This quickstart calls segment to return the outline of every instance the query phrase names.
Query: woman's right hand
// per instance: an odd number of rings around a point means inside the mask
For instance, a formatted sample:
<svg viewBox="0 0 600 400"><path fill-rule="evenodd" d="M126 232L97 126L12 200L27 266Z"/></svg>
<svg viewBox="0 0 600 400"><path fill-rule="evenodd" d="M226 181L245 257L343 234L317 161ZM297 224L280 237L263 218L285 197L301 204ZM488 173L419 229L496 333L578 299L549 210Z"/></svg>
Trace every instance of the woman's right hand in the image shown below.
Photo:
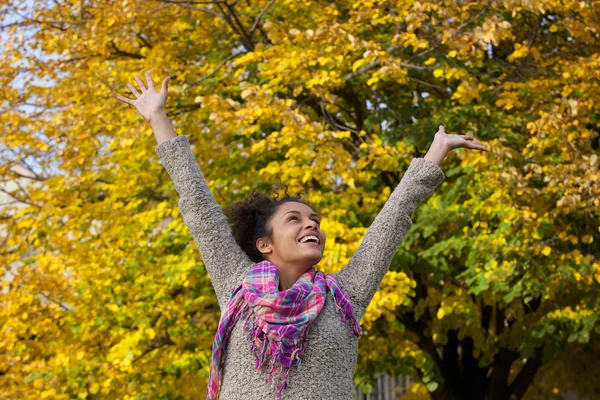
<svg viewBox="0 0 600 400"><path fill-rule="evenodd" d="M142 93L140 94L133 84L129 83L127 85L136 98L135 100L118 95L117 99L122 101L135 107L143 118L150 123L153 116L165 111L164 110L168 93L168 83L171 77L167 77L163 80L160 92L157 91L155 87L154 82L148 70L145 74L148 83L147 88L144 84L142 78L136 75L135 78L140 88Z"/></svg>

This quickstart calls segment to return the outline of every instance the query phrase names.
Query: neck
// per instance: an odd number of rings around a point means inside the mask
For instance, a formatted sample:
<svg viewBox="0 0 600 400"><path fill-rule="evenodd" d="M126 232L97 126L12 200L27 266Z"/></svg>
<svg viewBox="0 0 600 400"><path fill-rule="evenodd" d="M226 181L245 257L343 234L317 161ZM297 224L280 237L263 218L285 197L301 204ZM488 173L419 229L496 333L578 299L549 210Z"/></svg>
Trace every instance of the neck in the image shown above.
<svg viewBox="0 0 600 400"><path fill-rule="evenodd" d="M283 291L291 288L297 281L311 266L303 265L295 265L285 264L282 262L278 262L274 260L268 260L277 266L279 271L279 291Z"/></svg>
<svg viewBox="0 0 600 400"><path fill-rule="evenodd" d="M279 291L283 291L291 288L302 275L304 272L299 271L295 270L289 270L281 268L279 270Z"/></svg>

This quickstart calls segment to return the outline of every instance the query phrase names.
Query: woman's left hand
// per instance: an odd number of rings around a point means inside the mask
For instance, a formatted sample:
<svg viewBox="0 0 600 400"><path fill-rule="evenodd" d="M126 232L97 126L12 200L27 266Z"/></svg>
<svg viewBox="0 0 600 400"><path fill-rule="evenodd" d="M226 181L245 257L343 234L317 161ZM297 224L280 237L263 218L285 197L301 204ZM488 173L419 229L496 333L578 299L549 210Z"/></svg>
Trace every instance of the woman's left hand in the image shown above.
<svg viewBox="0 0 600 400"><path fill-rule="evenodd" d="M490 151L480 143L473 141L475 139L472 137L467 135L447 134L445 130L444 126L440 126L438 131L435 135L435 139L434 140L440 143L449 151L453 149L460 148L476 149L488 152Z"/></svg>

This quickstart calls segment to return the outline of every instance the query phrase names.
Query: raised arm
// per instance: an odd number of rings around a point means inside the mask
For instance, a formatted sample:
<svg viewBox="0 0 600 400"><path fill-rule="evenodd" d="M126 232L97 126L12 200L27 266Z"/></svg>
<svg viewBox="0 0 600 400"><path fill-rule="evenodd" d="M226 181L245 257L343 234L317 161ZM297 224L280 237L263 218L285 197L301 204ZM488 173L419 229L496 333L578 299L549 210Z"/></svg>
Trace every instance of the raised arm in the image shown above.
<svg viewBox="0 0 600 400"><path fill-rule="evenodd" d="M209 273L221 307L227 302L236 284L240 283L244 273L253 263L236 243L223 213L209 189L207 183L189 146L188 136L183 135L177 136L164 110L167 94L167 85L169 78L164 79L160 93L156 91L150 75L147 71L148 88L145 87L140 77L135 77L142 90L141 95L130 83L129 86L137 100L128 99L118 95L118 99L136 107L140 113L151 125L158 143L155 150L170 176L179 195L179 204L184 221L197 244L205 265Z"/></svg>
<svg viewBox="0 0 600 400"><path fill-rule="evenodd" d="M392 193L382 209L369 228L363 240L354 255L349 262L338 275L341 284L358 308L357 312L361 317L388 270L393 256L397 248L412 225L412 216L417 206L432 193L446 177L440 167L443 160L451 149L461 147L472 148L487 151L482 145L475 142L469 142L473 137L460 135L447 135L441 126L425 158L414 158L411 162L401 181Z"/></svg>

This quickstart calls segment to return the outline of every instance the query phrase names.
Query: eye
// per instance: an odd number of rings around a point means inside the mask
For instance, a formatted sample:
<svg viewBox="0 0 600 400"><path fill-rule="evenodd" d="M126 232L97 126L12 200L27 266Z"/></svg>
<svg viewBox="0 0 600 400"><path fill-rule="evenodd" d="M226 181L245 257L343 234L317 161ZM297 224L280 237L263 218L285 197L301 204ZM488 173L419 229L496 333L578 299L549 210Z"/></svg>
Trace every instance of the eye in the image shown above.
<svg viewBox="0 0 600 400"><path fill-rule="evenodd" d="M288 219L288 221L291 221L293 219L297 219L297 217L295 216L290 216Z"/></svg>

